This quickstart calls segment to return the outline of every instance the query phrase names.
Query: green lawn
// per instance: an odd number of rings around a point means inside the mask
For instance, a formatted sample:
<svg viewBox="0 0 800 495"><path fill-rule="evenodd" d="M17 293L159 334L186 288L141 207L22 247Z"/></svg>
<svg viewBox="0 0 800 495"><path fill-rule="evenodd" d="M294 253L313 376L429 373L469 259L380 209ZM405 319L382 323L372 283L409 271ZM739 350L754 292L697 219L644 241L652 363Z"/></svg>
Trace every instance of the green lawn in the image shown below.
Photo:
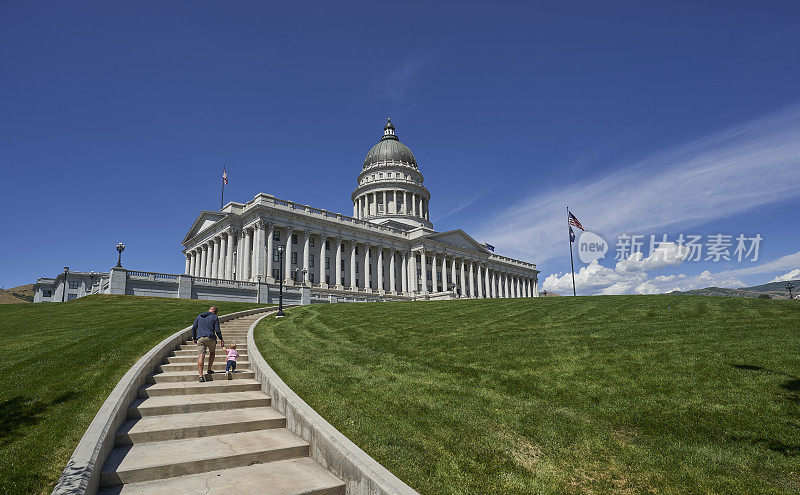
<svg viewBox="0 0 800 495"><path fill-rule="evenodd" d="M91 296L62 304L0 305L0 330L6 357L0 364L0 494L49 493L72 452L96 413L118 381L139 358L165 337L191 324L195 316L213 304L219 307L219 315L260 306L255 304L118 296Z"/></svg>
<svg viewBox="0 0 800 495"><path fill-rule="evenodd" d="M796 493L800 488L800 303L789 301L663 295L497 300L317 305L289 310L285 319L267 319L258 326L256 340L266 359L294 390L332 424L390 470L423 494L618 493Z"/></svg>

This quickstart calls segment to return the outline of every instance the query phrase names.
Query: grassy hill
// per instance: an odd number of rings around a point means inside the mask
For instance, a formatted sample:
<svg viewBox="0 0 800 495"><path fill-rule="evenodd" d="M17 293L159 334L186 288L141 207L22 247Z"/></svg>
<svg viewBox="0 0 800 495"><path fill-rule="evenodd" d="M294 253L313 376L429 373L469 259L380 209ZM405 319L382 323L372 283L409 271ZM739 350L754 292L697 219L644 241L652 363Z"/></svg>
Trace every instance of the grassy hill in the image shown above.
<svg viewBox="0 0 800 495"><path fill-rule="evenodd" d="M33 288L34 284L25 285L16 287L9 289L0 289L0 304L32 303L34 294Z"/></svg>
<svg viewBox="0 0 800 495"><path fill-rule="evenodd" d="M710 287L701 289L697 289L683 292L674 290L671 294L697 295L714 296L741 297L749 297L754 298L766 294L775 299L788 299L788 292L785 288L786 282L773 282L750 287L745 287L734 289L730 288ZM796 287L800 287L800 280L791 281Z"/></svg>
<svg viewBox="0 0 800 495"><path fill-rule="evenodd" d="M142 355L167 336L190 324L198 313L209 308L209 301L119 296L89 296L66 303L0 306L0 328L5 356L0 365L0 494L49 493L72 452L99 408L122 376ZM258 307L254 304L215 302L221 314Z"/></svg>
<svg viewBox="0 0 800 495"><path fill-rule="evenodd" d="M798 493L800 480L800 304L793 301L658 295L365 304L316 305L288 310L286 319L267 319L257 329L257 341L265 357L288 384L338 429L422 494L635 493Z"/></svg>

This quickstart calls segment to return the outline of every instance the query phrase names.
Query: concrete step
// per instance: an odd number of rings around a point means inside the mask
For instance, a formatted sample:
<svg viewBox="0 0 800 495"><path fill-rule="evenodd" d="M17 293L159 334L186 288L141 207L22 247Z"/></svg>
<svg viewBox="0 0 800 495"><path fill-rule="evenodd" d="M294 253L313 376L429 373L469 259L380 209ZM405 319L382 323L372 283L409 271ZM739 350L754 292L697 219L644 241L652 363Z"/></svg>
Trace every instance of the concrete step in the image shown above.
<svg viewBox="0 0 800 495"><path fill-rule="evenodd" d="M204 384L199 379L197 372L197 367L192 371L172 371L164 373L158 373L148 376L146 380L148 384L156 383L163 384L176 384L188 382L196 382L200 385ZM252 379L255 375L254 370L244 369L238 369L231 373L231 380L237 380ZM203 376L207 382L227 380L228 378L223 370L211 374L205 373Z"/></svg>
<svg viewBox="0 0 800 495"><path fill-rule="evenodd" d="M170 440L186 438L196 438L216 435L277 428L282 428L286 426L286 418L271 407L259 407L230 410L156 416L127 420L119 429L116 434L116 445L129 445L140 443Z"/></svg>
<svg viewBox="0 0 800 495"><path fill-rule="evenodd" d="M215 470L232 468L305 456L309 454L309 445L285 428L220 435L207 437L161 441L114 448L100 473L100 485L104 487L113 485L163 479ZM228 488L235 489L235 484Z"/></svg>
<svg viewBox="0 0 800 495"><path fill-rule="evenodd" d="M167 357L167 364L180 363L195 363L196 365L198 354L196 351L177 351L183 353L181 354ZM247 361L247 353L239 351L239 361ZM225 355L221 354L219 356L225 357ZM215 361L217 358L215 356Z"/></svg>
<svg viewBox="0 0 800 495"><path fill-rule="evenodd" d="M297 458L223 470L213 471L167 479L125 485L101 490L98 495L156 495L171 494L194 495L229 495L233 493L241 495L345 495L345 485L310 458Z"/></svg>
<svg viewBox="0 0 800 495"><path fill-rule="evenodd" d="M183 351L188 350L193 350L197 354L197 344L195 344L190 340L185 343L180 345L177 350ZM247 343L241 343L241 344L237 342L237 349L240 353L243 350L247 350ZM219 355L222 351L219 345L214 351Z"/></svg>
<svg viewBox="0 0 800 495"><path fill-rule="evenodd" d="M145 385L137 391L137 397L142 398L168 396L182 396L196 394L203 394L236 392L257 391L261 389L261 385L258 381L254 380L252 376L228 380L222 375L213 375L214 379L208 379L204 382L199 382L196 376L193 381L171 382L165 382Z"/></svg>
<svg viewBox="0 0 800 495"><path fill-rule="evenodd" d="M270 405L271 398L260 391L249 391L245 392L210 393L187 395L175 395L157 396L135 400L128 409L128 418L134 418L170 414L176 414L209 411L227 410L250 407L265 407Z"/></svg>
<svg viewBox="0 0 800 495"><path fill-rule="evenodd" d="M155 371L158 372L193 371L198 371L196 358L194 362L180 363L168 363L157 366ZM211 368L213 371L224 371L226 366L226 361L224 356L215 356L215 361ZM237 361L237 369L249 368L250 364L249 361L240 360ZM208 357L206 357L203 368L208 369Z"/></svg>

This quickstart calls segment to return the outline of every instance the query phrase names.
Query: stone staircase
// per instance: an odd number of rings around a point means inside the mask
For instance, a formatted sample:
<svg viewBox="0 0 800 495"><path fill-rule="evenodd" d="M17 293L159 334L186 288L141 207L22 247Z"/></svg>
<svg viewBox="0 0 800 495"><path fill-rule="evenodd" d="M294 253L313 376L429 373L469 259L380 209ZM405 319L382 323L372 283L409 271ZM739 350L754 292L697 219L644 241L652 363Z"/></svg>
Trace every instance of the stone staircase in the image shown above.
<svg viewBox="0 0 800 495"><path fill-rule="evenodd" d="M249 365L246 335L250 325L261 315L252 315L222 323L222 333L228 345L235 340L239 354L237 369L230 381L225 376L225 353L218 347L212 375L206 375L206 382L198 382L196 347L190 339L171 354L138 392L139 398L128 408L128 418L116 433L116 446L103 466L100 477L100 494L198 494L345 495L345 484L309 458L309 445L286 428L286 418L270 406L270 397L264 394Z"/></svg>

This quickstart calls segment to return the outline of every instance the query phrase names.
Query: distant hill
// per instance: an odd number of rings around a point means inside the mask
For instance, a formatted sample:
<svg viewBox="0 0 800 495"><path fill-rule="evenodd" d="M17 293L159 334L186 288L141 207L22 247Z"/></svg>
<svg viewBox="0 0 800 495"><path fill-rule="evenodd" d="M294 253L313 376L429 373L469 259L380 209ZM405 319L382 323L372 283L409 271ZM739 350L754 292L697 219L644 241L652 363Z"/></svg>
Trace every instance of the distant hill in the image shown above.
<svg viewBox="0 0 800 495"><path fill-rule="evenodd" d="M788 299L788 293L785 287L787 281L775 282L749 287L743 287L734 289L730 288L711 287L686 291L674 291L669 294L699 295L710 296L745 297L753 298L761 296L763 294L767 294L774 299ZM792 281L796 288L800 288L800 279ZM799 292L795 289L794 293L795 297Z"/></svg>
<svg viewBox="0 0 800 495"><path fill-rule="evenodd" d="M0 304L33 303L34 292L33 288L35 284L30 284L7 289L0 289Z"/></svg>

